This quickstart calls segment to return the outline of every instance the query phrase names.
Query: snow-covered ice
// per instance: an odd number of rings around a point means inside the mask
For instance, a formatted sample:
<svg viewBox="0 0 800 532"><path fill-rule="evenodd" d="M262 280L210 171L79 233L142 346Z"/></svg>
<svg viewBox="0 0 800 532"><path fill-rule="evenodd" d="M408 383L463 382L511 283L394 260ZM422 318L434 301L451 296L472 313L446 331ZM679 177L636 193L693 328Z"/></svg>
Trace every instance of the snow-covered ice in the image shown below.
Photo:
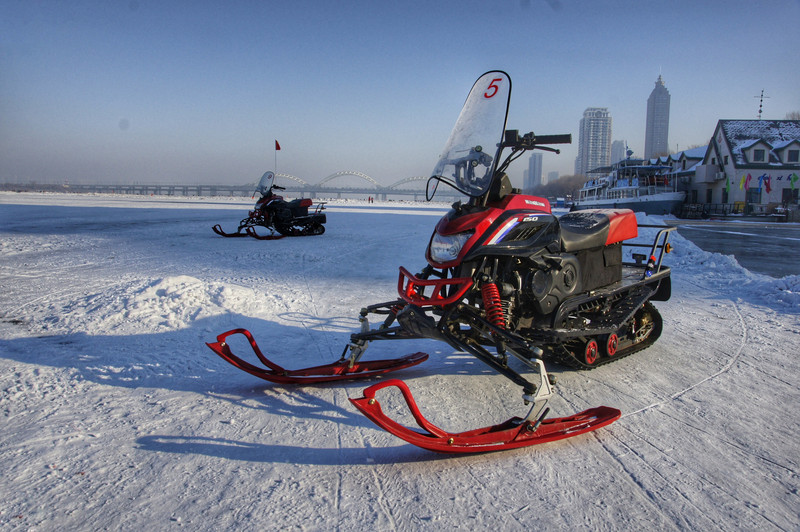
<svg viewBox="0 0 800 532"><path fill-rule="evenodd" d="M394 299L399 264L416 270L424 264L424 247L445 204L331 202L325 235L269 241L220 238L210 230L215 222L232 229L253 203L249 198L182 198L0 193L0 501L0 528L7 530L469 530L800 530L800 318L800 275L774 279L742 269L732 256L705 253L673 231L675 250L664 262L673 268L673 299L656 305L664 317L664 335L651 349L589 372L550 367L559 378L552 415L565 415L601 404L621 409L623 418L608 427L564 441L500 453L452 457L418 449L377 428L349 404L369 382L294 387L269 384L232 367L203 345L233 327L249 327L267 353L289 369L337 360L364 305ZM442 343L427 341L373 343L366 357L383 358L422 350L432 354L426 363L394 374L408 383L426 417L452 431L483 426L525 413L519 389L500 375ZM384 408L401 417L399 400L382 398Z"/></svg>

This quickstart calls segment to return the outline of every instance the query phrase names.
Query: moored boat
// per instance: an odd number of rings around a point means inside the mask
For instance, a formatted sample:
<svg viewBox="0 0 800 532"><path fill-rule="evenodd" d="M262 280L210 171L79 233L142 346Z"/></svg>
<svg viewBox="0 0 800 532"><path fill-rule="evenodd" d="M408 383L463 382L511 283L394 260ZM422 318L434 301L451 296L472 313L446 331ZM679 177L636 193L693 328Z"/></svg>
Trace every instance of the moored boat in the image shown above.
<svg viewBox="0 0 800 532"><path fill-rule="evenodd" d="M628 158L620 161L609 168L606 176L587 181L580 190L574 204L574 209L605 208L625 208L654 215L661 215L675 212L684 201L687 193L678 190L678 180L668 175L671 167L659 165L647 165L645 160Z"/></svg>

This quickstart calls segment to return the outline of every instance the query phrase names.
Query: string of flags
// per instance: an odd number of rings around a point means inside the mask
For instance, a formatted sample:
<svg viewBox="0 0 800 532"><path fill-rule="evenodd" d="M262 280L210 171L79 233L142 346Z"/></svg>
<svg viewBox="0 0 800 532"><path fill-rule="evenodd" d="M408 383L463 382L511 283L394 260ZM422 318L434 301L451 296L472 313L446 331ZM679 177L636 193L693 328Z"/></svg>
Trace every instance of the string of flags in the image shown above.
<svg viewBox="0 0 800 532"><path fill-rule="evenodd" d="M772 191L772 176L767 174L763 174L758 177L758 189L764 188L768 194ZM742 176L739 183L739 189L746 191L750 189L753 176L749 173ZM800 177L797 173L793 173L785 177L790 183L791 190L794 190L798 181L800 181ZM726 192L730 192L730 180L726 178ZM776 177L776 181L781 181L784 179L784 175L782 174Z"/></svg>

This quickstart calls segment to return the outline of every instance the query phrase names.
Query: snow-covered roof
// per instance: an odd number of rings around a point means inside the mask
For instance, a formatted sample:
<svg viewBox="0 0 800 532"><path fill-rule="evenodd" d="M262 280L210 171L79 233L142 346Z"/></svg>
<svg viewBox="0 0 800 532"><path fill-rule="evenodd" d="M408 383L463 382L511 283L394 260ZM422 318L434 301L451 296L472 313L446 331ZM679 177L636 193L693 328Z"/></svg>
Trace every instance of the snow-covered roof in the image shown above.
<svg viewBox="0 0 800 532"><path fill-rule="evenodd" d="M740 150L744 150L753 146L763 141L760 140L762 139L746 139L748 140L741 141L738 145L738 149Z"/></svg>
<svg viewBox="0 0 800 532"><path fill-rule="evenodd" d="M780 150L785 148L789 145L795 143L796 143L800 144L800 139L790 139L792 140L787 140L778 142L773 144L773 150Z"/></svg>
<svg viewBox="0 0 800 532"><path fill-rule="evenodd" d="M767 143L771 148L779 144L785 145L794 141L800 140L800 120L720 120L718 126L722 131L730 148L735 166L740 167L749 163L743 151L759 142ZM769 160L774 163L779 160L772 149Z"/></svg>
<svg viewBox="0 0 800 532"><path fill-rule="evenodd" d="M693 159L702 159L705 155L708 149L708 145L704 146L697 147L681 152L686 158ZM679 157L680 157L680 154L675 154Z"/></svg>

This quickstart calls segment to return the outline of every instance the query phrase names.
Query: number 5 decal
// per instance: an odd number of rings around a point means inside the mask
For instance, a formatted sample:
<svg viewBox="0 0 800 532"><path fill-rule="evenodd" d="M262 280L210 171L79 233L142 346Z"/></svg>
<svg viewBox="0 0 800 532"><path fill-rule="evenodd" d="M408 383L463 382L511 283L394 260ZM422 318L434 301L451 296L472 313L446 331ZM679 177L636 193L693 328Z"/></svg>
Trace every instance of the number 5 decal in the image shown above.
<svg viewBox="0 0 800 532"><path fill-rule="evenodd" d="M499 89L497 82L502 81L502 78L494 78L486 89L488 90L484 93L484 97L488 99L494 97L497 93Z"/></svg>

